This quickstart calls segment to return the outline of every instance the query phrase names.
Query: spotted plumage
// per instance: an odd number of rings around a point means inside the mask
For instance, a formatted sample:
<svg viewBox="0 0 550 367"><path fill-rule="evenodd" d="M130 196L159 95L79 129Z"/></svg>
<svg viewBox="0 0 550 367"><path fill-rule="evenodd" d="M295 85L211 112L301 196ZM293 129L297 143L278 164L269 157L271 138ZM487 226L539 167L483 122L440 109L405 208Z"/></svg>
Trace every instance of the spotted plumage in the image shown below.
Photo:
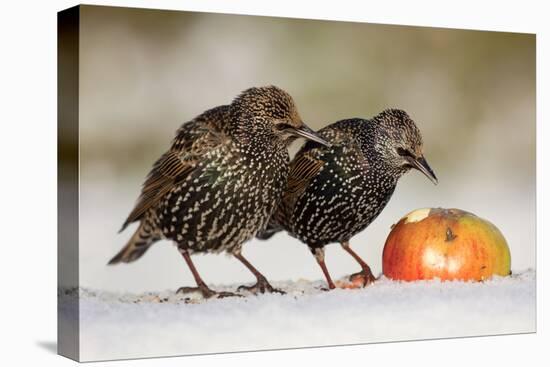
<svg viewBox="0 0 550 367"><path fill-rule="evenodd" d="M412 168L419 169L435 182L435 176L423 157L422 149L423 145L420 132L412 119L403 110L389 109L369 120L356 118L338 121L320 130L319 134L331 144L330 148L309 142L300 150L292 161L286 189L268 228L258 236L265 239L283 229L309 246L323 270L330 288L334 286L324 262L324 246L331 243L341 243L344 249L360 263L367 283L374 280L369 267L349 246L349 242L352 237L366 228L382 211L390 199L401 176Z"/></svg>
<svg viewBox="0 0 550 367"><path fill-rule="evenodd" d="M181 126L177 132L170 149L158 159L145 181L138 201L122 227L122 231L132 222L139 222L138 228L126 246L111 260L110 264L136 261L154 243L160 239L168 239L175 242L194 275L198 288L182 288L181 291L198 290L206 297L217 294L205 285L191 261L190 255L194 253L211 253L228 252L245 264L258 279L258 284L247 288L252 291L274 291L266 279L241 254L242 244L265 227L281 196L287 180L289 159L287 146L297 135L325 143L303 124L292 99L286 92L274 86L247 89L229 105L220 106L207 111Z"/></svg>

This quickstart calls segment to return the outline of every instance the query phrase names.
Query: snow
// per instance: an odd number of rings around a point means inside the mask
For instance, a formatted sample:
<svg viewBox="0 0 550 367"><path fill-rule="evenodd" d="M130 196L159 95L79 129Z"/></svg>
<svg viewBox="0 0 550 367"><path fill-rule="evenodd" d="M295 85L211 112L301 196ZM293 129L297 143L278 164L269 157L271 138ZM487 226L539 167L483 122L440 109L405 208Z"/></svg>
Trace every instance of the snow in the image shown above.
<svg viewBox="0 0 550 367"><path fill-rule="evenodd" d="M204 300L197 296L175 294L173 290L131 294L85 288L74 290L60 290L61 318L66 321L77 317L70 305L80 296L80 355L82 361L274 349L366 343L419 339L534 332L536 327L535 270L527 270L509 277L497 277L484 282L442 282L438 281L398 282L382 277L372 285L362 289L323 291L324 282L303 280L272 283L286 291L286 295L272 294ZM234 291L238 284L228 285L210 285L215 290Z"/></svg>

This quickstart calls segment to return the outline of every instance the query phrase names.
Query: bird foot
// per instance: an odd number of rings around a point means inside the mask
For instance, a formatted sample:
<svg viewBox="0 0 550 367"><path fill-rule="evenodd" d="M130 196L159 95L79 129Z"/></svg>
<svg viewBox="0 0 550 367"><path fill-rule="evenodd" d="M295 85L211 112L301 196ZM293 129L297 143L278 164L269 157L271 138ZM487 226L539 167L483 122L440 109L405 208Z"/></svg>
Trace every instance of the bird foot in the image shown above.
<svg viewBox="0 0 550 367"><path fill-rule="evenodd" d="M371 284L376 281L376 279L372 273L369 268L364 268L363 270L357 273L350 275L349 279L352 283L356 284L360 284L363 288Z"/></svg>
<svg viewBox="0 0 550 367"><path fill-rule="evenodd" d="M242 295L230 292L223 291L219 292L211 289L204 285L205 286L189 287L181 287L175 292L178 294L185 294L189 293L200 292L204 299L214 298L237 297L242 297Z"/></svg>
<svg viewBox="0 0 550 367"><path fill-rule="evenodd" d="M321 291L326 292L330 291L336 288L336 286L330 287L331 286L325 287L326 286L323 286L316 288Z"/></svg>
<svg viewBox="0 0 550 367"><path fill-rule="evenodd" d="M287 293L279 289L272 287L267 280L268 279L263 278L259 278L255 285L249 286L245 286L243 285L238 287L237 291L246 291L250 292L254 294L262 293L262 294L267 292L270 293L274 293L285 294Z"/></svg>

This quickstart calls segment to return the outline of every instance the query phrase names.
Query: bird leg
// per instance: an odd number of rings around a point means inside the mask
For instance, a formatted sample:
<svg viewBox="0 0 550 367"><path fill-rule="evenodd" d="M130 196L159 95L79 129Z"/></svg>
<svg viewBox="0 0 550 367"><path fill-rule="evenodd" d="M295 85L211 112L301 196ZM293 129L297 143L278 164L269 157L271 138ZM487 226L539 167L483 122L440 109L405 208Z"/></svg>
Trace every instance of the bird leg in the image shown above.
<svg viewBox="0 0 550 367"><path fill-rule="evenodd" d="M193 275L195 280L197 284L197 287L180 287L175 293L187 293L200 292L205 299L216 297L220 298L234 296L241 296L235 293L227 292L218 292L210 289L202 279L199 274L193 263L189 254L186 250L178 247L179 252L181 253Z"/></svg>
<svg viewBox="0 0 550 367"><path fill-rule="evenodd" d="M325 252L323 247L319 248L311 249L313 254L315 258L322 270L328 284L330 290L331 289L335 289L336 287L329 273L324 260L325 256Z"/></svg>
<svg viewBox="0 0 550 367"><path fill-rule="evenodd" d="M373 283L377 279L373 275L370 268L366 262L355 252L350 248L349 242L346 241L341 243L342 248L347 252L361 265L362 271L351 275L350 278L351 281L358 276L362 276L364 280L363 286Z"/></svg>
<svg viewBox="0 0 550 367"><path fill-rule="evenodd" d="M279 289L272 287L264 275L259 272L240 252L232 254L240 261L253 273L257 280L256 284L249 286L243 286L238 287L238 291L244 290L249 291L255 294L268 292L271 293L276 293L285 294L285 292Z"/></svg>

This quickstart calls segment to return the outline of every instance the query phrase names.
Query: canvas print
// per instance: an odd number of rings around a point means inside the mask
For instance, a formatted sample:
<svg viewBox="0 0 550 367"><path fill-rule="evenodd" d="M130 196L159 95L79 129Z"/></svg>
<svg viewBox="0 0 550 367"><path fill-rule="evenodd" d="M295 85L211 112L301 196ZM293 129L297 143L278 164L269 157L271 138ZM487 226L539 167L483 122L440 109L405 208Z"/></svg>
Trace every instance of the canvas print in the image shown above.
<svg viewBox="0 0 550 367"><path fill-rule="evenodd" d="M536 332L535 202L535 35L527 34L223 14L81 5L58 13L58 139L59 175L58 348L61 355L82 361L171 356Z"/></svg>

